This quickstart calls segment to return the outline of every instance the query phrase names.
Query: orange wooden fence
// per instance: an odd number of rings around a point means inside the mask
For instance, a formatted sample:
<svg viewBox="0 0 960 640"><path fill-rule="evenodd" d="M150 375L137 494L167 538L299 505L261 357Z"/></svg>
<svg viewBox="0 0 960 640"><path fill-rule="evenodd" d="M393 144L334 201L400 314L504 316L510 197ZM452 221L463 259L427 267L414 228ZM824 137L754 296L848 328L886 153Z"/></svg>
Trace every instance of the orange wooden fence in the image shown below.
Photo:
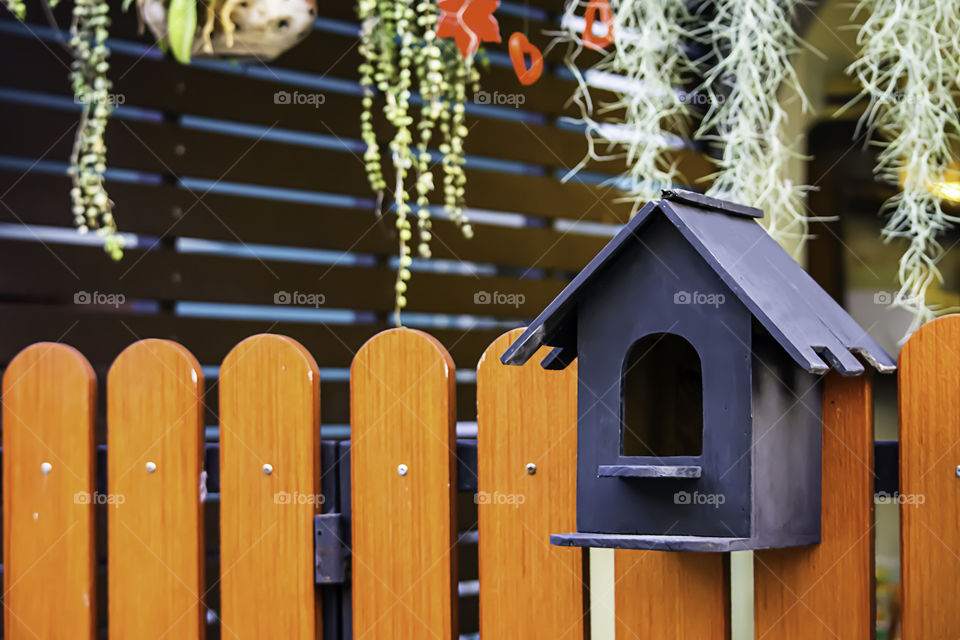
<svg viewBox="0 0 960 640"><path fill-rule="evenodd" d="M4 638L85 639L99 637L185 640L204 638L212 621L223 638L308 640L322 637L323 602L314 577L315 516L321 512L321 484L330 480L321 467L319 370L311 354L286 336L258 335L237 344L220 369L219 525L204 522L204 381L201 367L185 348L165 340L141 340L116 359L107 378L106 491L96 491L95 374L81 354L66 345L40 342L22 351L3 376L3 484ZM503 367L498 358L519 332L508 332L491 344L478 365L477 524L457 520L457 467L455 372L451 357L435 338L418 331L397 328L374 336L355 356L351 371L350 505L339 505L350 519L342 541L352 549L352 638L453 640L458 634L457 543L463 529L479 529L480 635L485 640L540 638L579 640L589 637L589 590L584 550L551 546L547 536L575 528L576 367L545 372L534 357L525 367ZM823 532L820 546L755 553L755 638L872 638L873 629L873 441L870 379L828 375L823 382ZM900 354L900 496L925 495L925 500L901 500L904 637L908 640L960 638L960 316L947 316L920 329ZM615 639L728 638L731 632L729 562L725 554L618 551L615 555ZM106 579L106 620L98 612L96 585ZM209 602L210 566L220 593L219 607ZM219 535L219 563L210 564L204 554ZM106 523L95 521L98 505L106 505ZM97 558L106 555L107 572L98 573Z"/></svg>

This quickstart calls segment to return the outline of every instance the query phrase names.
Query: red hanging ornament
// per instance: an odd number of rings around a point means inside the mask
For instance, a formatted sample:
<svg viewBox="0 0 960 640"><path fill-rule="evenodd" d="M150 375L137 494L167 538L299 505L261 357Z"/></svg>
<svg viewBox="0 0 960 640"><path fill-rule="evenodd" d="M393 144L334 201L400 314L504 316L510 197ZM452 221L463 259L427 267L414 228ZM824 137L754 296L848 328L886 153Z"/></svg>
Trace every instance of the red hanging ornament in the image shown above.
<svg viewBox="0 0 960 640"><path fill-rule="evenodd" d="M582 37L584 45L594 50L601 51L613 42L614 33L613 16L608 0L591 0L585 12L585 24ZM600 19L602 24L606 26L606 33L602 36L598 37L594 35L593 27L598 11L600 14Z"/></svg>
<svg viewBox="0 0 960 640"><path fill-rule="evenodd" d="M536 82L543 73L543 59L542 54L536 46L530 43L526 36L520 32L514 32L509 39L509 54L515 72L521 84L530 85ZM530 55L530 66L526 67L525 55Z"/></svg>
<svg viewBox="0 0 960 640"><path fill-rule="evenodd" d="M441 14L438 24L436 34L438 38L453 38L464 59L477 53L480 42L501 42L498 22L493 14L499 5L499 0L441 0L438 4Z"/></svg>

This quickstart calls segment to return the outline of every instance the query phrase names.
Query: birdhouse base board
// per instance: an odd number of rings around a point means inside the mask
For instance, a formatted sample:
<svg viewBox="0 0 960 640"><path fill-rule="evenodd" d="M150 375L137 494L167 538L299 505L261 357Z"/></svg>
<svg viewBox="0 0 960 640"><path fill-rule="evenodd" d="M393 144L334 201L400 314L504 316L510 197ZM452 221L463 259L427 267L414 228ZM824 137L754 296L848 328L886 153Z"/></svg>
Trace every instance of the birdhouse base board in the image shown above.
<svg viewBox="0 0 960 640"><path fill-rule="evenodd" d="M801 546L820 543L819 536L813 536L808 540L791 540L788 544L766 543L750 538L737 538L694 536L634 535L576 532L563 534L551 534L550 539L552 544L559 546L590 547L644 550L702 552L725 552L791 546Z"/></svg>

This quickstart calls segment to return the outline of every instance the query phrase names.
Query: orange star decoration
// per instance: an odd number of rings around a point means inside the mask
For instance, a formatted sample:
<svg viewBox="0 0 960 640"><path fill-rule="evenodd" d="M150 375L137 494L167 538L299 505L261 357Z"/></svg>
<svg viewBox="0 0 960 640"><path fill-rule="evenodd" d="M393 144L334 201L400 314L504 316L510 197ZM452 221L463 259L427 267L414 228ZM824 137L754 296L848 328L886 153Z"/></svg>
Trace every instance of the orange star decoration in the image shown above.
<svg viewBox="0 0 960 640"><path fill-rule="evenodd" d="M501 42L498 22L493 14L499 6L499 0L441 0L438 4L441 14L436 33L438 38L453 38L464 59L476 53L481 42Z"/></svg>

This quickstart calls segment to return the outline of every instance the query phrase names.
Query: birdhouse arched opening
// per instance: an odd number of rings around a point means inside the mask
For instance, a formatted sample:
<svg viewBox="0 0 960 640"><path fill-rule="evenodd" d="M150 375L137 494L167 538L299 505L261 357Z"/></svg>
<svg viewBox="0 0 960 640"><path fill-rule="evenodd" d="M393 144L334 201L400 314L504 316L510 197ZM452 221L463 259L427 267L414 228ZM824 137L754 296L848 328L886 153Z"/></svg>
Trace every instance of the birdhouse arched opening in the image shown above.
<svg viewBox="0 0 960 640"><path fill-rule="evenodd" d="M703 384L701 360L694 346L682 336L671 333L654 333L643 337L634 343L625 357L621 382L621 455L627 457L649 457L700 456L703 448Z"/></svg>

